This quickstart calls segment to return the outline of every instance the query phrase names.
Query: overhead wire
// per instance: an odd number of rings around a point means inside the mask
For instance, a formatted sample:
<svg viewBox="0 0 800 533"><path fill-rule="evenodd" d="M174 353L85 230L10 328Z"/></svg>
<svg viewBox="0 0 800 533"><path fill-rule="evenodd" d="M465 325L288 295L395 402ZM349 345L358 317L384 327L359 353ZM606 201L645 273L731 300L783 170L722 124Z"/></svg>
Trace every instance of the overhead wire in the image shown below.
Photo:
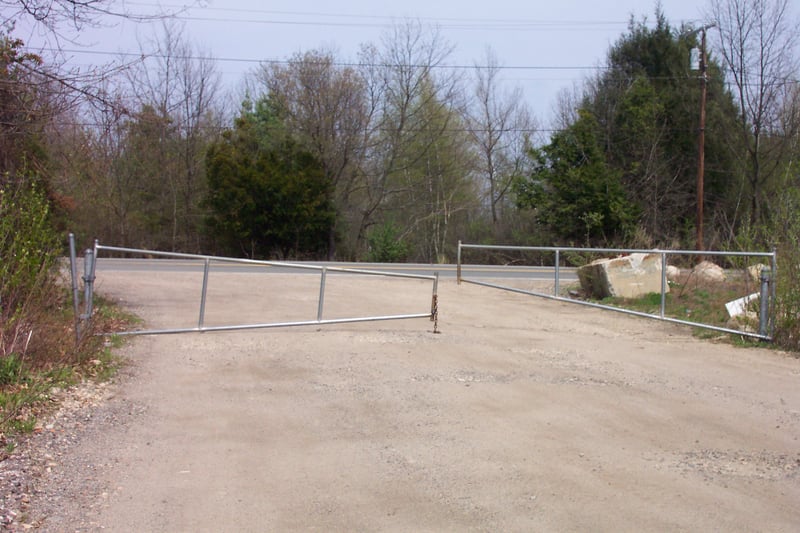
<svg viewBox="0 0 800 533"><path fill-rule="evenodd" d="M493 18L441 17L410 17L318 11L281 10L211 6L161 3L140 1L124 1L124 7L140 7L161 10L171 10L164 17L182 21L214 22L221 23L265 23L283 25L390 27L403 18L433 24L442 29L464 29L494 31L522 30L585 31L589 29L608 30L617 27L621 29L627 28L631 20L556 20ZM496 69L506 71L547 71L586 72L607 70L606 66L592 65L498 65ZM163 58L167 56L156 53L113 52L99 50L38 48L56 53L103 55L129 58L144 57ZM289 64L291 59L232 57L215 57L185 56L185 60L212 59L221 63L240 64ZM476 70L487 67L475 64L442 64L438 65L408 65L412 67L428 67L451 70ZM516 78L511 81L580 81L581 78L547 78L537 77L532 80ZM348 67L365 66L381 67L386 65L370 65L352 62L333 62L336 67ZM213 15L216 13L229 14L256 15L256 17L243 18ZM277 20L257 18L261 16L279 17L292 17L292 20L281 19ZM310 20L312 17L332 20Z"/></svg>
<svg viewBox="0 0 800 533"><path fill-rule="evenodd" d="M324 25L329 24L334 26L345 25L381 27L393 25L398 19L409 19L433 23L442 28L455 29L505 29L514 27L526 30L551 27L579 31L583 31L587 28L627 27L629 20L549 20L506 18L426 17L409 17L401 14L393 15L377 15L307 11L292 11L246 8L178 5L174 4L159 4L144 2L126 2L127 5L160 8L181 9L183 13L193 10L213 12L291 17L315 17L375 21L373 22L348 22L330 23L314 21L307 22L299 21L230 18L178 14L173 17L179 20L199 20L217 22L234 22L284 24L295 25L299 24Z"/></svg>
<svg viewBox="0 0 800 533"><path fill-rule="evenodd" d="M207 60L228 63L244 63L256 65L270 64L287 65L294 63L297 59L291 58L282 59L270 58L259 59L253 58L221 57L198 55L171 55L160 53L148 53L116 52L100 50L89 50L58 48L30 48L36 50L73 54L100 55L113 57L149 59L177 59L191 61ZM529 65L515 65L505 66L497 65L496 70L519 71L592 71L601 72L615 70L613 66L602 65L589 66ZM433 65L403 65L413 68L428 68L440 70L465 70L472 71L490 68L485 65L448 64L444 63ZM392 65L384 63L354 62L345 61L331 61L329 65L346 68L369 67L391 67ZM669 81L695 80L699 77L688 74L684 76L648 76L648 80ZM517 81L569 81L575 78L513 78ZM800 79L789 77L772 80L778 84L783 84L787 85L800 83ZM608 81L632 81L635 76L624 76L622 77L608 78ZM758 85L754 83L746 85Z"/></svg>
<svg viewBox="0 0 800 533"><path fill-rule="evenodd" d="M291 58L282 59L272 58L266 58L220 57L197 55L171 55L160 53L115 52L104 50L85 50L73 48L55 48L49 47L39 48L29 47L29 50L34 51L38 50L57 53L96 55L112 56L144 59L149 58L163 59L172 58L186 60L211 60L223 62L262 64L291 64L297 60ZM517 65L498 66L497 70L553 70L557 71L588 70L607 70L609 67L601 66ZM443 64L426 65L420 64L404 65L413 68L425 68L463 70L477 70L489 68L485 65ZM384 63L354 62L348 61L333 61L328 64L339 67L386 67L391 65Z"/></svg>
<svg viewBox="0 0 800 533"><path fill-rule="evenodd" d="M281 11L277 10L228 7L192 6L130 1L126 1L124 5L151 8L176 10L168 17L176 19L213 22L262 23L294 25L369 26L377 27L395 24L399 17L383 15L355 14L308 11ZM628 27L630 21L595 20L527 20L495 18L489 19L476 19L453 17L436 18L420 17L415 20L436 23L440 26L457 29L480 29L492 31L505 31L513 27L523 28L527 30L549 28L567 31L589 27L611 29L615 26ZM113 52L104 50L69 48L40 48L31 48L31 50L65 54L98 55L112 57L145 60L149 58L161 59L174 58L193 61L204 60L233 64L266 65L270 64L283 65L291 64L296 58L279 59L275 58L221 57L198 55L181 55L177 56L158 53ZM605 72L613 69L605 65L496 65L497 70L509 72ZM247 19L222 16L196 16L188 14L194 10L211 13L226 13L292 17L313 17L339 19L344 21L265 20L251 17ZM439 70L459 70L472 71L489 68L485 65L450 64L443 63L434 65L406 65L415 68L431 68ZM580 81L583 77L570 77L546 78L539 77L509 78L505 81L526 82ZM346 61L332 61L332 65L343 68L372 67L386 67L391 65ZM658 77L662 80L684 80L693 78L688 72L686 76ZM797 84L798 79L786 78L777 82L787 84ZM631 81L633 77L621 77L611 81Z"/></svg>

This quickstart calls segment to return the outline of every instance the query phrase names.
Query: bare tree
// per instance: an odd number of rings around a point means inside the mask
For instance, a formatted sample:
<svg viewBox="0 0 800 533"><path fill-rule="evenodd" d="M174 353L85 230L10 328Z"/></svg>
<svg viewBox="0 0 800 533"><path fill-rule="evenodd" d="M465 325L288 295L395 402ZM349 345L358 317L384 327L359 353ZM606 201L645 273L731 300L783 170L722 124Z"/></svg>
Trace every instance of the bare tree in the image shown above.
<svg viewBox="0 0 800 533"><path fill-rule="evenodd" d="M283 123L321 161L337 211L336 225L330 234L329 257L336 253L336 237L347 256L356 257L363 251L368 228L381 220L381 213L396 209L409 198L409 188L423 186L411 170L417 172L433 149L431 136L445 135L454 122L441 118L459 108L458 79L444 64L452 49L437 31L409 21L392 27L384 36L381 45L364 45L357 66L338 61L333 51L321 50L296 55L285 64L265 64L256 74L257 86L267 95Z"/></svg>
<svg viewBox="0 0 800 533"><path fill-rule="evenodd" d="M426 27L415 21L406 21L392 27L384 36L380 47L367 45L362 49L361 60L363 76L366 81L371 121L369 127L369 143L365 165L366 180L362 196L363 205L357 233L358 242L363 242L368 228L377 222L381 212L391 207L395 198L405 196L409 188L408 174L428 158L435 145L430 142L431 135L447 135L453 122L441 118L455 112L463 115L463 105L460 90L460 77L452 70L447 68L446 62L452 52L452 46L444 40L436 28Z"/></svg>
<svg viewBox="0 0 800 533"><path fill-rule="evenodd" d="M413 255L414 259L430 263L447 263L454 248L453 229L459 221L465 220L466 214L477 207L479 196L476 191L477 185L473 176L477 165L468 130L460 109L443 105L435 99L423 99L425 107L416 112L425 117L426 127L416 135L415 143L406 147L405 151L411 155L409 164L401 171L402 180L397 180L403 187L387 204L388 209L396 208L399 214L391 218L403 220L405 240L414 244Z"/></svg>
<svg viewBox="0 0 800 533"><path fill-rule="evenodd" d="M149 168L151 179L168 188L170 201L170 236L168 242L169 248L197 251L200 246L198 238L203 215L200 205L205 194L204 157L206 144L217 134L220 126L219 117L216 111L221 82L216 63L211 56L195 48L186 40L180 27L165 20L161 35L152 48L157 51L127 73L131 99L137 111L136 120L152 120L151 126L159 130L151 132L161 141L150 147L156 151L146 158L148 164L142 167L143 179Z"/></svg>
<svg viewBox="0 0 800 533"><path fill-rule="evenodd" d="M792 114L789 110L795 102L798 68L797 46L800 35L797 31L798 21L793 19L789 0L711 0L709 17L717 26L717 48L724 61L741 113L740 139L745 147L743 166L746 170L746 182L748 186L750 218L752 224L762 221L768 197L765 187L780 171L783 160L800 125L794 121L787 123L784 119Z"/></svg>
<svg viewBox="0 0 800 533"><path fill-rule="evenodd" d="M76 206L70 217L71 230L81 238L88 239L96 238L123 246L139 245L141 236L137 230L135 220L141 211L140 192L138 188L141 184L136 173L127 171L123 166L127 142L127 124L130 118L126 112L125 95L109 81L101 89L104 99L116 104L101 109L92 107L84 110L75 110L58 125L52 126L59 130L57 142L51 142L51 155L60 168L60 172L52 178L52 183L58 193L69 199Z"/></svg>
<svg viewBox="0 0 800 533"><path fill-rule="evenodd" d="M111 23L116 19L125 19L139 21L151 21L173 16L179 11L168 12L160 10L154 14L144 14L135 12L127 8L125 3L112 0L0 0L0 25L8 27L20 23L29 28L39 28L41 33L48 33L58 41L62 39L74 41L73 32L79 32L86 28ZM180 11L188 8L184 7Z"/></svg>
<svg viewBox="0 0 800 533"><path fill-rule="evenodd" d="M104 90L106 80L116 76L141 60L126 61L120 60L87 67L72 66L63 51L64 42L80 46L84 30L88 28L113 27L121 21L148 22L171 19L191 6L167 10L157 6L151 13L138 12L128 8L127 3L110 0L0 0L0 34L17 35L22 32L38 39L38 43L24 43L28 50L34 50L42 60L37 64L30 64L26 67L40 79L49 83L50 100L58 102L59 111L90 105L101 109L120 102L104 99L107 94Z"/></svg>
<svg viewBox="0 0 800 533"><path fill-rule="evenodd" d="M487 49L485 57L485 66L476 66L476 75L473 106L468 113L467 122L473 140L477 147L480 161L480 173L484 179L485 197L491 213L492 223L496 225L500 218L500 211L515 177L523 173L530 136L534 128L534 121L524 101L521 89L517 88L504 93L500 83L501 68L492 49Z"/></svg>
<svg viewBox="0 0 800 533"><path fill-rule="evenodd" d="M302 141L322 164L325 177L331 186L332 200L340 215L329 233L328 258L333 259L336 253L336 234L343 229L342 220L352 211L353 192L361 186L362 170L369 111L365 97L364 81L357 69L350 66L337 64L334 51L318 50L296 55L286 65L274 63L263 65L256 74L257 79L281 115L290 131Z"/></svg>

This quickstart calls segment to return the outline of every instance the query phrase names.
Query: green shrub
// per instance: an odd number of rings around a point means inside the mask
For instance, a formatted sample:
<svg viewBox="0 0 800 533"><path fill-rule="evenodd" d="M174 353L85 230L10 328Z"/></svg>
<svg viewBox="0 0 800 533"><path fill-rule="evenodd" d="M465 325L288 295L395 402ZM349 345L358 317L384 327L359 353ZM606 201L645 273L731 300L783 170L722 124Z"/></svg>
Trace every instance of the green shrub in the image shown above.
<svg viewBox="0 0 800 533"><path fill-rule="evenodd" d="M367 261L384 263L401 262L408 256L409 251L409 247L407 243L403 241L399 231L393 223L384 223L371 231L367 238L369 249L367 256Z"/></svg>
<svg viewBox="0 0 800 533"><path fill-rule="evenodd" d="M776 298L774 311L775 323L775 330L774 335L777 344L783 348L791 351L800 352L800 240L796 233L778 249L778 272L776 278ZM800 232L800 222L794 231Z"/></svg>
<svg viewBox="0 0 800 533"><path fill-rule="evenodd" d="M50 223L50 206L45 194L31 178L5 176L0 182L0 357L4 358L13 353L25 354L37 316L45 308L52 305L53 295L57 280L58 237Z"/></svg>
<svg viewBox="0 0 800 533"><path fill-rule="evenodd" d="M777 251L776 299L774 309L775 328L774 337L777 345L791 351L800 352L800 192L796 189L787 189L786 194L782 196L781 203L774 226L774 233L778 240Z"/></svg>
<svg viewBox="0 0 800 533"><path fill-rule="evenodd" d="M12 384L17 382L21 375L22 369L22 360L16 353L11 353L3 357L0 357L0 386Z"/></svg>

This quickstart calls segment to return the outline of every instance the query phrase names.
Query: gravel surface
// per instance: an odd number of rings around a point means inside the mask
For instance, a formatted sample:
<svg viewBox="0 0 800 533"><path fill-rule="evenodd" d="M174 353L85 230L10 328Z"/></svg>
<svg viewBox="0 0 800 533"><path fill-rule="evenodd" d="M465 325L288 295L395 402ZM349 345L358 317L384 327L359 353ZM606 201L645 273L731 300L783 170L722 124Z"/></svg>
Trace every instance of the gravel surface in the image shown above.
<svg viewBox="0 0 800 533"><path fill-rule="evenodd" d="M0 462L0 518L7 529L54 531L569 531L608 530L797 531L800 521L800 360L778 352L694 340L686 328L476 287L442 283L439 298L441 335L432 335L428 321L411 321L213 334L138 338L123 350L130 362L112 383L80 386L61 394L60 408L5 461ZM244 274L211 280L207 324L252 319L252 312L302 319L316 311L314 289L303 291L310 277ZM117 274L104 281L103 291L121 300L154 327L189 324L196 319L197 279L166 273L144 281L132 274ZM336 302L345 299L369 312L384 308L387 293L401 311L418 312L430 295L382 281L370 286L331 279L326 301L332 314L345 312Z"/></svg>
<svg viewBox="0 0 800 533"><path fill-rule="evenodd" d="M117 461L102 454L114 448L111 439L132 430L146 408L118 394L121 388L135 384L139 370L133 360L127 360L112 380L101 382L88 380L66 389L53 389L49 399L53 408L39 420L33 433L21 438L13 452L0 462L0 528L11 531L37 530L50 531L98 531L99 525L92 518L107 502L110 488L105 474L114 468Z"/></svg>

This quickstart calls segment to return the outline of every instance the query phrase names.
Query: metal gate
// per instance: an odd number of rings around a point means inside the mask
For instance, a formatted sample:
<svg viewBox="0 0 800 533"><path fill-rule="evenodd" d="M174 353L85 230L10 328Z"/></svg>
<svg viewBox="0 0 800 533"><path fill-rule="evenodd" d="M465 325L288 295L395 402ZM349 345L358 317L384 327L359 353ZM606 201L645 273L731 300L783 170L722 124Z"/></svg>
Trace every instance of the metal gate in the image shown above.
<svg viewBox="0 0 800 533"><path fill-rule="evenodd" d="M582 305L680 324L771 341L773 327L770 310L770 302L774 301L775 293L775 285L774 280L777 273L777 263L776 252L738 252L716 251L622 249L559 247L536 247L464 244L459 240L457 258L457 280L459 284L463 282ZM769 260L769 268L760 273L760 293L759 332L743 331L666 316L665 312L666 296L668 291L667 268L667 257L678 255L709 257L754 257ZM600 303L565 297L560 292L561 258L570 253L602 254L616 256L635 253L658 254L661 258L661 278L660 309L659 313L646 313ZM462 277L462 251L467 249L505 251L536 252L546 256L552 254L554 269L554 283L552 293L547 293L516 288Z"/></svg>
<svg viewBox="0 0 800 533"><path fill-rule="evenodd" d="M79 341L86 332L93 313L94 288L96 279L96 265L100 254L104 252L119 253L141 256L191 260L203 264L203 276L199 299L199 315L196 325L157 329L145 329L113 333L117 335L148 335L272 328L394 320L426 318L434 323L434 333L438 333L438 272L433 275L422 275L337 267L333 266L257 260L156 251L103 245L95 240L94 247L85 251L83 274L83 303L78 286L78 266L74 235L70 233L70 269L77 340ZM209 325L205 324L209 273L213 263L256 265L268 267L280 267L292 270L318 271L320 275L316 317L298 321L238 324L234 325ZM374 316L362 316L342 318L325 318L326 278L330 272L346 274L413 279L431 281L432 289L430 309L418 313ZM111 334L100 331L100 335Z"/></svg>

